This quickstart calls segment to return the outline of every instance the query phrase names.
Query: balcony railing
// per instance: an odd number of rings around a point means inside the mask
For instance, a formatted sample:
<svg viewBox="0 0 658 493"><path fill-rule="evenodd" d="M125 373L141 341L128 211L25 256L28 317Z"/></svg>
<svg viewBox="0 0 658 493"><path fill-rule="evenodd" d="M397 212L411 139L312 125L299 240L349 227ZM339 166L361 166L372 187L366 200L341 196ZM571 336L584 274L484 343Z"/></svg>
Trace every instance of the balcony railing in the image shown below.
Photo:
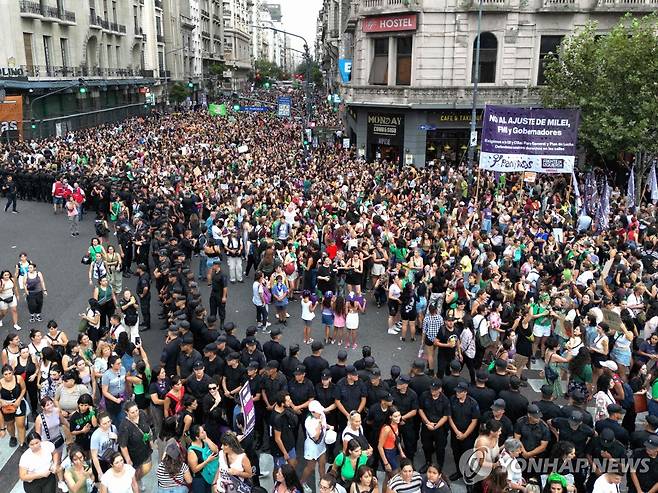
<svg viewBox="0 0 658 493"><path fill-rule="evenodd" d="M354 86L345 88L345 102L350 103L369 103L376 102L381 105L409 105L445 107L458 107L469 108L472 102L472 87L400 87L378 86ZM494 104L510 104L535 103L539 102L539 94L537 88L515 87L481 87L478 90L479 103L483 104L487 103Z"/></svg>
<svg viewBox="0 0 658 493"><path fill-rule="evenodd" d="M52 19L56 19L68 22L76 22L75 12L69 11L52 6L43 6L38 2L26 0L20 0L19 7L21 14L25 14L28 16L36 16L43 17L42 21Z"/></svg>
<svg viewBox="0 0 658 493"><path fill-rule="evenodd" d="M76 67L52 66L28 65L22 66L25 74L29 77L43 77L64 78L87 77L115 77L119 78L138 77L153 77L153 71L144 71L140 69L126 68L107 68L82 66Z"/></svg>
<svg viewBox="0 0 658 493"><path fill-rule="evenodd" d="M542 4L544 8L548 8L552 7L556 8L569 7L574 7L578 6L578 0L543 0Z"/></svg>
<svg viewBox="0 0 658 493"><path fill-rule="evenodd" d="M20 0L19 5L21 13L26 14L33 14L41 16L42 14L41 6L39 2L37 2L26 0Z"/></svg>
<svg viewBox="0 0 658 493"><path fill-rule="evenodd" d="M181 14L181 24L183 27L194 28L195 25L193 19L188 16Z"/></svg>
<svg viewBox="0 0 658 493"><path fill-rule="evenodd" d="M386 13L409 11L416 11L422 9L423 0L364 0L359 4L359 9L363 14Z"/></svg>
<svg viewBox="0 0 658 493"><path fill-rule="evenodd" d="M620 11L627 11L631 9L646 11L653 11L658 9L658 0L598 0L596 6L597 9Z"/></svg>
<svg viewBox="0 0 658 493"><path fill-rule="evenodd" d="M207 31L202 31L202 36L208 38L210 38L210 33Z"/></svg>
<svg viewBox="0 0 658 493"><path fill-rule="evenodd" d="M115 32L122 33L126 34L126 26L118 23L106 21L104 22L107 22L107 26L108 27L102 26L109 30Z"/></svg>
<svg viewBox="0 0 658 493"><path fill-rule="evenodd" d="M201 16L204 17L209 18L210 16L209 12L205 10L201 9Z"/></svg>

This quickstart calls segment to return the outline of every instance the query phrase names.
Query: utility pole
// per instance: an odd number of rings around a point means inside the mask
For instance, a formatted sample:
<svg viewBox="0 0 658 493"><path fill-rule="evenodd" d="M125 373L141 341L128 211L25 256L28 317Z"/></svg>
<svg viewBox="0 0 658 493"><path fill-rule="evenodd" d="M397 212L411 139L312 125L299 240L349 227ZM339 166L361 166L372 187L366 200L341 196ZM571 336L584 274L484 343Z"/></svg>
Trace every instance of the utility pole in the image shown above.
<svg viewBox="0 0 658 493"><path fill-rule="evenodd" d="M476 128L477 108L478 86L480 75L480 69L479 65L480 61L480 46L481 42L480 38L481 32L481 23L483 7L483 0L479 0L479 4L477 22L477 35L476 42L475 67L473 81L473 93L471 113L470 129L468 153L468 182L471 183L473 178L474 156L477 143L477 132Z"/></svg>

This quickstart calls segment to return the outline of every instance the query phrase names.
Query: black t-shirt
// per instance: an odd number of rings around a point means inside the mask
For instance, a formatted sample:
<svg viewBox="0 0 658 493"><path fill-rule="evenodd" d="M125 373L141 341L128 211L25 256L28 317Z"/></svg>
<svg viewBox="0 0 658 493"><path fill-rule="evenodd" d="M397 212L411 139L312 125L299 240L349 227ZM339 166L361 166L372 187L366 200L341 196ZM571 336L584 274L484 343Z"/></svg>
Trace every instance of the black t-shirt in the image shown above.
<svg viewBox="0 0 658 493"><path fill-rule="evenodd" d="M345 377L347 373L346 366L344 365L335 364L328 367L331 374L332 382L335 384ZM355 364L354 366L359 369Z"/></svg>
<svg viewBox="0 0 658 493"><path fill-rule="evenodd" d="M509 390L505 390L500 393L499 397L505 401L506 405L505 413L514 424L519 419L527 415L527 408L529 404L528 399L519 392Z"/></svg>
<svg viewBox="0 0 658 493"><path fill-rule="evenodd" d="M160 360L164 363L167 375L171 375L175 374L177 370L176 367L177 363L178 355L180 351L180 346L181 342L180 338L176 337L176 338L165 344L162 353Z"/></svg>
<svg viewBox="0 0 658 493"><path fill-rule="evenodd" d="M227 286L228 282L227 278L221 271L213 274L211 278L212 287L211 288L211 296L222 298L223 294L223 289Z"/></svg>
<svg viewBox="0 0 658 493"><path fill-rule="evenodd" d="M327 388L324 388L321 383L315 386L315 391L316 399L321 403L324 408L328 407L335 402L335 385L331 382Z"/></svg>
<svg viewBox="0 0 658 493"><path fill-rule="evenodd" d="M572 415L573 411L578 411L582 413L583 417L583 423L590 427L590 428L594 428L594 421L593 417L590 412L583 408L575 406L570 405L566 405L561 408L562 413L561 417L569 418Z"/></svg>
<svg viewBox="0 0 658 493"><path fill-rule="evenodd" d="M594 430L589 426L583 423L582 423L574 430L570 425L570 419L563 417L558 417L551 420L551 424L558 432L559 440L567 440L574 444L577 457L583 457L584 456L588 441L594 436Z"/></svg>
<svg viewBox="0 0 658 493"><path fill-rule="evenodd" d="M215 379L215 378L223 375L223 370L225 363L223 359L216 355L212 360L206 357L203 358L204 368L205 366L205 373L212 378Z"/></svg>
<svg viewBox="0 0 658 493"><path fill-rule="evenodd" d="M329 364L327 360L320 356L312 355L304 358L303 364L306 369L306 375L313 384L316 385L321 382L321 374L325 369L329 368Z"/></svg>
<svg viewBox="0 0 658 493"><path fill-rule="evenodd" d="M379 404L382 396L388 394L390 391L389 386L382 381L381 380L379 385L375 386L371 381L366 382L367 395L366 404L367 408L369 408L375 404Z"/></svg>
<svg viewBox="0 0 658 493"><path fill-rule="evenodd" d="M413 410L418 408L418 397L416 393L410 388L407 389L406 393L401 393L396 387L391 393L393 398L393 402L402 415L404 415Z"/></svg>
<svg viewBox="0 0 658 493"><path fill-rule="evenodd" d="M520 439L526 451L531 451L540 446L541 442L544 441L549 442L551 437L549 428L544 422L540 421L534 424L530 424L528 416L522 417L516 422L514 432L520 435Z"/></svg>
<svg viewBox="0 0 658 493"><path fill-rule="evenodd" d="M656 484L658 484L658 458L651 458L647 453L645 448L634 449L632 453L632 458L639 464L635 469L638 480L643 491L649 491ZM636 491L629 474L628 481L629 491Z"/></svg>
<svg viewBox="0 0 658 493"><path fill-rule="evenodd" d="M118 435L118 441L119 447L127 447L129 455L135 467L147 461L151 455L151 450L150 441L151 437L150 428L148 424L146 416L141 410L138 425L128 419L124 419L119 426Z"/></svg>
<svg viewBox="0 0 658 493"><path fill-rule="evenodd" d="M281 372L277 372L277 373L274 379L268 376L263 379L262 386L263 390L267 396L270 405L273 405L276 397L278 393L282 391L287 390L287 379Z"/></svg>
<svg viewBox="0 0 658 493"><path fill-rule="evenodd" d="M188 392L192 395L199 401L204 395L208 393L208 387L213 381L211 377L204 373L203 377L198 381L195 375L191 375L186 382L186 387Z"/></svg>
<svg viewBox="0 0 658 493"><path fill-rule="evenodd" d="M502 427L501 432L498 443L502 446L507 438L512 437L514 432L514 426L511 420L507 416L503 415L499 421ZM482 414L482 422L484 423L495 419L491 410L489 410Z"/></svg>
<svg viewBox="0 0 658 493"><path fill-rule="evenodd" d="M193 373L193 366L197 361L201 362L203 358L197 350L193 349L189 355L184 353L183 351L180 352L177 359L177 364L180 370L180 374L181 378L186 378Z"/></svg>
<svg viewBox="0 0 658 493"><path fill-rule="evenodd" d="M86 424L91 424L90 429L87 433L75 434L75 443L85 451L90 451L90 442L92 433L95 429L92 424L92 419L95 415L94 409L90 409L84 414L77 410L69 416L69 423L71 431L79 431L83 429Z"/></svg>
<svg viewBox="0 0 658 493"><path fill-rule="evenodd" d="M468 395L462 404L457 397L454 396L450 398L451 414L454 424L461 432L465 432L470 425L473 419L479 419L481 414L476 401Z"/></svg>
<svg viewBox="0 0 658 493"><path fill-rule="evenodd" d="M300 383L295 380L294 379L288 382L288 391L291 399L294 405L299 405L304 403L315 396L315 392L313 384L308 378L304 378L304 380Z"/></svg>
<svg viewBox="0 0 658 493"><path fill-rule="evenodd" d="M502 375L495 373L491 373L488 380L486 383L486 386L491 389L495 391L498 396L502 390L510 390L510 377L507 375Z"/></svg>
<svg viewBox="0 0 658 493"><path fill-rule="evenodd" d="M560 406L551 401L540 400L532 403L537 405L543 416L542 416L545 421L548 421L558 417L562 416L562 411Z"/></svg>
<svg viewBox="0 0 658 493"><path fill-rule="evenodd" d="M480 387L470 384L468 391L468 395L474 399L475 399L478 404L479 408L483 413L489 410L497 396L495 391L493 389L486 387Z"/></svg>
<svg viewBox="0 0 658 493"><path fill-rule="evenodd" d="M150 276L146 272L138 278L136 290L141 300L142 299L146 299L150 297L150 288L144 296L144 289L150 287Z"/></svg>
<svg viewBox="0 0 658 493"><path fill-rule="evenodd" d="M345 378L336 385L336 399L340 401L343 406L348 412L357 409L360 403L362 397L366 397L367 394L365 386L359 379L353 385L347 384L347 379Z"/></svg>
<svg viewBox="0 0 658 493"><path fill-rule="evenodd" d="M281 433L281 439L286 450L288 452L295 448L295 439L293 430L297 425L297 418L291 411L286 409L284 412L280 413L273 411L271 420L273 440L271 450L273 457L282 457L283 455L278 445L274 441L274 432L277 431Z"/></svg>
<svg viewBox="0 0 658 493"><path fill-rule="evenodd" d="M153 379L149 386L148 391L149 399L152 394L156 394L158 398L164 400L166 395L172 387L170 382L168 378L163 380ZM154 405L152 402L151 400L151 404Z"/></svg>
<svg viewBox="0 0 658 493"><path fill-rule="evenodd" d="M226 365L224 372L224 376L226 380L226 386L227 390L231 391L241 386L246 380L246 369L242 365L238 364L236 368Z"/></svg>
<svg viewBox="0 0 658 493"><path fill-rule="evenodd" d="M283 345L276 341L271 340L263 343L263 352L267 361L275 360L281 363L286 356L286 351Z"/></svg>
<svg viewBox="0 0 658 493"><path fill-rule="evenodd" d="M442 417L451 415L451 411L450 402L443 392L439 394L438 398L434 399L430 391L426 391L421 395L419 405L420 409L424 412L428 420L434 423L439 421ZM442 429L447 429L446 427ZM447 423L444 426L447 426Z"/></svg>

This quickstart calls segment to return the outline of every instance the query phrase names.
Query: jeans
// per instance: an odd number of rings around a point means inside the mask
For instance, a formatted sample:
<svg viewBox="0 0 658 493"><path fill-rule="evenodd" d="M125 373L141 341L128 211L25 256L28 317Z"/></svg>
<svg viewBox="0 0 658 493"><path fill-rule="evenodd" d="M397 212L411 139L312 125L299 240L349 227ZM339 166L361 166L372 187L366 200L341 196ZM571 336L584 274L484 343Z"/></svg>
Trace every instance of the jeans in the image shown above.
<svg viewBox="0 0 658 493"><path fill-rule="evenodd" d="M268 315L267 309L265 305L259 306L256 305L256 314L257 322L258 324L265 325L267 321Z"/></svg>
<svg viewBox="0 0 658 493"><path fill-rule="evenodd" d="M164 488L158 487L157 492L158 493L188 493L189 490L187 486L177 486L173 488Z"/></svg>
<svg viewBox="0 0 658 493"><path fill-rule="evenodd" d="M17 210L17 202L16 195L14 194L8 194L7 196L7 200L5 208L5 212L9 210L10 206L12 206L12 210L15 211Z"/></svg>
<svg viewBox="0 0 658 493"><path fill-rule="evenodd" d="M203 255L199 257L199 261L198 276L201 279L206 279L208 269L207 262L207 256Z"/></svg>

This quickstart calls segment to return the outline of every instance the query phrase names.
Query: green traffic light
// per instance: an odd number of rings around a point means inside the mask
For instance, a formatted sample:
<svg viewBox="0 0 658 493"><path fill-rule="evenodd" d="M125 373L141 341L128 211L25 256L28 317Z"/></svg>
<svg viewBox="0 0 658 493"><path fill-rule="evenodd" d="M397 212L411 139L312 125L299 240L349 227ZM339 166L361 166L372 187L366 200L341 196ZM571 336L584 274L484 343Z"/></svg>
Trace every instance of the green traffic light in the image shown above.
<svg viewBox="0 0 658 493"><path fill-rule="evenodd" d="M240 105L238 104L234 104L233 106L233 110L235 111L239 111L240 109Z"/></svg>
<svg viewBox="0 0 658 493"><path fill-rule="evenodd" d="M270 84L269 82L265 82L264 87L265 89L269 89L270 88Z"/></svg>
<svg viewBox="0 0 658 493"><path fill-rule="evenodd" d="M80 87L79 89L79 93L81 94L85 94L87 91L88 90L84 87Z"/></svg>
<svg viewBox="0 0 658 493"><path fill-rule="evenodd" d="M194 83L190 82L188 84L188 88L192 89L194 85L192 84Z"/></svg>
<svg viewBox="0 0 658 493"><path fill-rule="evenodd" d="M31 129L35 129L37 128L36 124L31 124Z"/></svg>

